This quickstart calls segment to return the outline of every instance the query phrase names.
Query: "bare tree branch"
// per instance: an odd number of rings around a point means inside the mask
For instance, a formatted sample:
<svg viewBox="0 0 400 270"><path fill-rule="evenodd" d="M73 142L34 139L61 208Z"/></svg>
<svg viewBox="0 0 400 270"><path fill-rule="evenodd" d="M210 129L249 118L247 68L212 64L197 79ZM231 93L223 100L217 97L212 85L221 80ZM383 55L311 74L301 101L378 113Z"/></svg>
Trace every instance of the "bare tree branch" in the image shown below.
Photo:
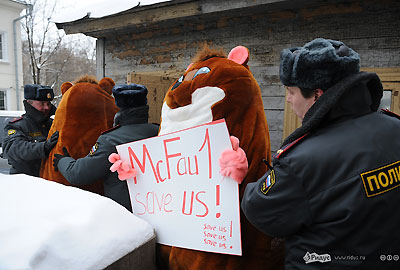
<svg viewBox="0 0 400 270"><path fill-rule="evenodd" d="M51 28L55 25L50 21L55 11L57 4L56 0L52 3L46 0L42 1L34 0L29 1L33 6L33 10L31 14L25 18L25 22L24 29L27 35L30 58L31 72L33 82L39 84L41 83L41 69L46 63L55 53L59 49L62 42L63 36L58 35L56 42L51 41L49 37Z"/></svg>
<svg viewBox="0 0 400 270"><path fill-rule="evenodd" d="M61 93L60 88L62 82L71 81L84 74L95 75L96 71L95 62L95 52L94 39L81 35L75 35L67 36L61 31L57 30L52 20L53 15L56 14L56 6L58 0L27 0L27 2L33 5L33 10L31 15L25 18L23 25L25 34L23 42L24 84L31 83L43 84L52 86L56 94Z"/></svg>

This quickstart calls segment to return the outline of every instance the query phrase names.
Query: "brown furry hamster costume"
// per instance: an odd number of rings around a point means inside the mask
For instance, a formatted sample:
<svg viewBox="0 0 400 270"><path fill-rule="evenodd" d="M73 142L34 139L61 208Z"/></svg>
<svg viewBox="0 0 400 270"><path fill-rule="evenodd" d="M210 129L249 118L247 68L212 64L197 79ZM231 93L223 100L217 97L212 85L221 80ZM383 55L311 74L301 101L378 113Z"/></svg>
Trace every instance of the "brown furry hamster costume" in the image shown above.
<svg viewBox="0 0 400 270"><path fill-rule="evenodd" d="M239 187L240 198L242 198L247 183L257 180L266 173L268 167L264 164L263 159L270 161L270 144L268 127L264 111L260 88L249 69L247 65L249 54L247 48L239 46L233 49L227 59L222 51L211 50L207 47L199 54L180 79L171 86L166 94L162 111L160 134L167 133L224 118L230 134L240 139L240 146L245 152L250 166L247 175ZM236 256L206 252L162 245L158 245L158 264L161 269L181 270L188 269L192 270L221 269L238 270L249 269L283 269L283 260L284 254L282 244L278 241L273 241L278 245L272 245L273 239L256 230L246 219L243 213L241 214L242 256Z"/></svg>

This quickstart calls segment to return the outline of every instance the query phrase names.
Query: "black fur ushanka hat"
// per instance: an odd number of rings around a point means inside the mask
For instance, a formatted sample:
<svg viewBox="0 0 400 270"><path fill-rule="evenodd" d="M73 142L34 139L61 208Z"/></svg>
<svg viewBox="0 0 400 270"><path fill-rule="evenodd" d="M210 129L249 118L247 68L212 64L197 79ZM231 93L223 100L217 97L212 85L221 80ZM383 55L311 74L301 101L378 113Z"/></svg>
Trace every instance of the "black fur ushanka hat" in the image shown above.
<svg viewBox="0 0 400 270"><path fill-rule="evenodd" d="M52 88L48 86L36 84L28 84L24 86L24 99L28 100L47 101L52 101L54 97L54 93Z"/></svg>
<svg viewBox="0 0 400 270"><path fill-rule="evenodd" d="M138 107L147 105L147 95L148 91L146 87L142 85L136 84L125 84L123 85L115 85L112 90L112 92L115 98L116 105L120 108L125 108Z"/></svg>
<svg viewBox="0 0 400 270"><path fill-rule="evenodd" d="M301 47L282 50L280 58L280 81L286 86L295 86L300 88L317 89L326 90L344 78L352 74L360 72L360 59L359 54L347 46L342 42L333 40L329 40L321 38L317 38Z"/></svg>

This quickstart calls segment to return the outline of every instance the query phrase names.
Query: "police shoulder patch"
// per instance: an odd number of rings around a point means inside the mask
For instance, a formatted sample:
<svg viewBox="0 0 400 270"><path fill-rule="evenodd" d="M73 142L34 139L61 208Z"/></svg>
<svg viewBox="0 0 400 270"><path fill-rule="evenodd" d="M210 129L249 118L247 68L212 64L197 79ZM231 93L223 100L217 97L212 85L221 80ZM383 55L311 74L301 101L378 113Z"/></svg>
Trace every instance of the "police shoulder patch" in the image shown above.
<svg viewBox="0 0 400 270"><path fill-rule="evenodd" d="M105 134L117 129L120 127L121 127L121 125L117 125L113 127L102 132L101 134Z"/></svg>
<svg viewBox="0 0 400 270"><path fill-rule="evenodd" d="M272 187L274 185L276 181L275 177L275 173L274 170L271 170L270 174L268 176L262 184L261 187L261 191L265 196L268 192Z"/></svg>
<svg viewBox="0 0 400 270"><path fill-rule="evenodd" d="M361 179L367 196L368 197L379 195L394 189L400 186L400 161L395 162L376 169L366 172L360 174Z"/></svg>
<svg viewBox="0 0 400 270"><path fill-rule="evenodd" d="M9 129L7 133L8 135L9 136L10 136L16 133L16 130L14 129L10 129L10 131Z"/></svg>
<svg viewBox="0 0 400 270"><path fill-rule="evenodd" d="M91 156L95 154L95 153L98 149L98 143L96 142L95 144L91 149L89 153L90 156L91 154Z"/></svg>

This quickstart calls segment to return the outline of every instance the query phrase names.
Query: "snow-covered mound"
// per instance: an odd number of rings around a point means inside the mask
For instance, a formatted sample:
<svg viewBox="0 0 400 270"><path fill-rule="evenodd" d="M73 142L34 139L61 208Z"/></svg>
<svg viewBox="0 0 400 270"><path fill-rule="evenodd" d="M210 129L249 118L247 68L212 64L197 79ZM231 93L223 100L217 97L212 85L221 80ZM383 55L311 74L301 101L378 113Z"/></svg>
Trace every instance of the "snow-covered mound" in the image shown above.
<svg viewBox="0 0 400 270"><path fill-rule="evenodd" d="M133 250L154 237L154 230L147 222L137 217L115 202L107 198L72 187L68 187L57 183L38 178L20 174L21 175L0 175L0 269L102 269L124 256Z"/></svg>

